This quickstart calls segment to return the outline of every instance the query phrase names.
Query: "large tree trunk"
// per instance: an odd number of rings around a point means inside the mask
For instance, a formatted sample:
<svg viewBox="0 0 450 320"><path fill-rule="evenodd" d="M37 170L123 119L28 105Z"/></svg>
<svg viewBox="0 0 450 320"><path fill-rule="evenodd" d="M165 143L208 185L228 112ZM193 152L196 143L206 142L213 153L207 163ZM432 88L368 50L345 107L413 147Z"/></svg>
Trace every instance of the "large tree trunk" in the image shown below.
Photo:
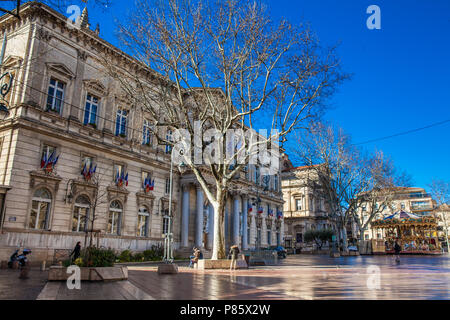
<svg viewBox="0 0 450 320"><path fill-rule="evenodd" d="M214 243L213 247L212 260L224 259L226 258L225 243L225 225L224 223L226 199L226 194L222 191L218 191L217 196L217 202L213 203L214 213Z"/></svg>

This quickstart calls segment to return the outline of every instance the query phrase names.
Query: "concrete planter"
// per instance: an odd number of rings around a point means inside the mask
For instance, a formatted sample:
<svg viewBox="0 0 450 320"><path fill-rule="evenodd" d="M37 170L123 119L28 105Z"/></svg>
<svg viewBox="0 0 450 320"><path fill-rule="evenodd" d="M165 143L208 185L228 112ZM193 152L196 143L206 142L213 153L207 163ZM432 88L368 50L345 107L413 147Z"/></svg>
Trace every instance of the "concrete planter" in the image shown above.
<svg viewBox="0 0 450 320"><path fill-rule="evenodd" d="M200 270L213 269L230 269L231 261L231 259L224 259L214 260L206 259L202 259L197 261L199 262L196 264L196 268ZM246 269L249 267L244 259L238 259L236 263L236 269Z"/></svg>
<svg viewBox="0 0 450 320"><path fill-rule="evenodd" d="M120 266L122 267L80 267L81 275L81 281L119 281L128 279L128 271L127 267ZM48 281L65 281L74 273L67 273L68 268L60 266L50 266L48 274Z"/></svg>

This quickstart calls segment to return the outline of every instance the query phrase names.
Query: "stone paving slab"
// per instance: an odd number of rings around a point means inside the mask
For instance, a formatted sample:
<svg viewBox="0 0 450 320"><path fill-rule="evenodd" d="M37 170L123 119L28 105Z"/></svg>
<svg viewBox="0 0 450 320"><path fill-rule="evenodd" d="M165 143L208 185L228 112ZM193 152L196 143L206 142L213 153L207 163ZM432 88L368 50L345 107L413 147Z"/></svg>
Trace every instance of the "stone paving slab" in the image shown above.
<svg viewBox="0 0 450 320"><path fill-rule="evenodd" d="M450 256L434 257L414 257L402 258L400 264L396 264L394 260L388 257L348 257L343 260L331 260L327 257L312 257L296 255L283 260L279 266L261 267L234 271L224 270L197 270L180 266L178 274L157 274L157 266L129 266L129 281L123 281L102 283L82 282L82 290L68 290L65 282L46 283L47 273L31 269L30 279L24 280L18 279L18 270L0 270L0 299L104 300L150 299L165 300L254 300L267 299L271 300L286 299L374 299L378 300L389 299L401 300L406 299L450 299ZM369 275L367 267L379 267L380 277L380 289L370 289L367 285Z"/></svg>
<svg viewBox="0 0 450 320"><path fill-rule="evenodd" d="M35 300L46 284L48 276L48 271L40 271L39 268L31 268L29 275L29 279L19 279L19 270L5 269L0 269L0 300Z"/></svg>
<svg viewBox="0 0 450 320"><path fill-rule="evenodd" d="M53 282L48 282L37 298L37 300L153 300L155 299L128 281L104 282L81 282L81 289L68 289L65 281L51 281Z"/></svg>

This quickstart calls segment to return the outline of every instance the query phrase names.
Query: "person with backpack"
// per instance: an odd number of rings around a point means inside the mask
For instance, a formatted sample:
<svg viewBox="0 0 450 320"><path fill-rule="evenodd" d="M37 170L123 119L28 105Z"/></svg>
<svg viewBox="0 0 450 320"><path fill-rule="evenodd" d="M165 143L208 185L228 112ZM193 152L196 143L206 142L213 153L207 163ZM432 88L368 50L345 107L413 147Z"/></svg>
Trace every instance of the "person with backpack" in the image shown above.
<svg viewBox="0 0 450 320"><path fill-rule="evenodd" d="M235 244L230 248L231 262L230 267L230 271L233 270L237 269L236 268L238 256L240 252L240 251L237 245Z"/></svg>

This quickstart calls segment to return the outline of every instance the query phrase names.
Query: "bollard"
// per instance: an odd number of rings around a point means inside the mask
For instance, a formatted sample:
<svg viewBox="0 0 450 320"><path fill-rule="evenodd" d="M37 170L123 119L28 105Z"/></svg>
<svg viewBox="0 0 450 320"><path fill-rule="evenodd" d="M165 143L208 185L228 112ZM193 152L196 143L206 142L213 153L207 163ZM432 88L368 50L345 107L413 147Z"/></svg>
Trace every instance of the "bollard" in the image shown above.
<svg viewBox="0 0 450 320"><path fill-rule="evenodd" d="M45 271L46 267L46 261L44 261L46 260L42 261L41 266L41 271Z"/></svg>
<svg viewBox="0 0 450 320"><path fill-rule="evenodd" d="M7 265L7 261L1 261L1 269L6 269L8 264Z"/></svg>

